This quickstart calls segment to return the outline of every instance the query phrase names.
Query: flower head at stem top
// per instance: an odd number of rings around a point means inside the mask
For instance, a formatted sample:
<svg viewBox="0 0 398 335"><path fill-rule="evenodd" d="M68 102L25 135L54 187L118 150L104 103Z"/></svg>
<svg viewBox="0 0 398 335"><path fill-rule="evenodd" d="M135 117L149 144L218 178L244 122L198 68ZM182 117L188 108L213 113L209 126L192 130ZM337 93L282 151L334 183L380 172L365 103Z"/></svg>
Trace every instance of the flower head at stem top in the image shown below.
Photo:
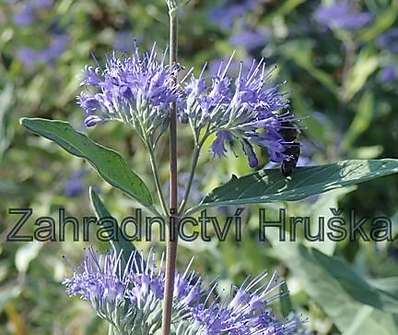
<svg viewBox="0 0 398 335"><path fill-rule="evenodd" d="M87 89L78 97L78 101L85 113L84 124L90 127L109 120L117 120L132 125L142 139L154 148L160 136L168 128L170 103L176 100L177 94L177 88L173 78L173 69L169 66L164 64L164 58L158 61L155 44L150 52L141 54L136 46L130 55L114 53L108 57L105 67L86 67L82 84Z"/></svg>
<svg viewBox="0 0 398 335"><path fill-rule="evenodd" d="M266 74L263 60L258 63L254 61L247 71L243 70L243 64L241 64L239 74L235 77L228 76L229 66L232 60L232 56L228 63L220 65L216 75L211 78L211 84L204 79L204 68L198 78L192 75L191 80L186 83L184 88L186 97L185 108L181 117L188 120L193 130L196 143L202 143L211 133L216 135L212 145L213 156L224 156L227 151L227 143L239 142L244 153L247 157L250 167L256 167L258 163L254 146L259 146L267 150L271 161L278 162L282 161L285 157L286 142L281 133L286 124L292 124L294 117L288 110L288 102L283 93L281 93L278 86L273 86L269 81L270 73Z"/></svg>

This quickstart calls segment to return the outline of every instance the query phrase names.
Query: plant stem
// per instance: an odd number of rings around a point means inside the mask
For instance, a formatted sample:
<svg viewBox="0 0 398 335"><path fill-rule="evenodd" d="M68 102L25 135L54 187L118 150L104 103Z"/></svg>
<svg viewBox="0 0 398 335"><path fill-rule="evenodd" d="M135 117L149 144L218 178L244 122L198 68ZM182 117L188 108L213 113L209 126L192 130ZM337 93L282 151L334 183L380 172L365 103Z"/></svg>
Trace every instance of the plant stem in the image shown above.
<svg viewBox="0 0 398 335"><path fill-rule="evenodd" d="M177 189L177 116L176 105L174 102L171 107L170 120L170 179L170 209L169 232L169 237L167 241L166 254L165 286L162 315L162 335L170 335L171 320L173 296L175 274L178 238L178 234L175 234L178 224L178 219L177 210L178 206ZM168 0L170 23L170 67L177 63L177 35L178 31L177 6L174 0ZM175 74L174 80L177 81L177 74Z"/></svg>
<svg viewBox="0 0 398 335"><path fill-rule="evenodd" d="M182 215L188 200L193 181L195 174L195 172L198 161L201 148L201 144L200 146L199 144L195 146L192 158L192 161L190 174L188 182L183 199L178 210L178 215L180 216Z"/></svg>
<svg viewBox="0 0 398 335"><path fill-rule="evenodd" d="M150 162L155 182L156 188L161 205L162 209L163 209L164 215L167 215L168 211L165 199L164 198L163 194L159 177L159 171L155 154L153 149L150 144L148 146L147 145L150 156Z"/></svg>

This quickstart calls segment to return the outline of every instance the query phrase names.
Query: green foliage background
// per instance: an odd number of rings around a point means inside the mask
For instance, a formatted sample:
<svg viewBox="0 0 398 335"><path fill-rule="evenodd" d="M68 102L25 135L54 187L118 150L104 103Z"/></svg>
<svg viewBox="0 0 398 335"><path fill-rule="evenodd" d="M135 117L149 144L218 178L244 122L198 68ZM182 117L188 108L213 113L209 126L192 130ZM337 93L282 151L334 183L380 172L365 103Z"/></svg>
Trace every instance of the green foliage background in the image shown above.
<svg viewBox="0 0 398 335"><path fill-rule="evenodd" d="M85 242L9 243L4 239L15 219L8 214L8 208L32 207L36 216L55 216L59 207L64 207L70 215L78 217L92 215L88 193L88 184L99 188L109 211L118 218L133 214L134 203L106 184L92 171L83 176L87 190L73 199L64 195L64 186L70 175L81 169L89 169L87 163L72 157L49 142L31 134L19 126L18 119L24 116L67 120L77 129L82 129L82 113L75 102L82 70L86 64L94 64L93 53L100 62L112 48L119 32L126 32L144 48L150 47L155 40L161 48L166 47L168 36L168 19L164 1L128 0L58 0L51 10L41 12L39 21L28 27L16 26L12 19L16 9L23 1L13 4L5 1L0 3L0 287L0 334L106 334L105 327L84 302L65 297L61 281L81 257ZM304 119L302 139L312 148L310 158L313 163L327 163L343 159L398 158L397 81L390 83L381 80L381 71L388 63L398 65L397 56L375 43L379 35L397 25L398 5L394 0L352 1L374 14L372 24L354 33L321 29L311 16L320 2L297 0L275 1L262 1L255 11L244 14L244 19L253 26L269 29L270 36L260 53L271 63L279 64L274 73L290 96L295 113ZM243 241L182 243L178 260L182 269L194 255L194 268L211 280L218 278L226 285L240 283L247 274L254 275L266 270L277 270L286 280L291 295L275 306L283 314L292 308L302 314L308 329L319 334L397 334L398 266L398 246L396 242L380 243L359 241L282 243L271 233L268 243L258 242L258 207L246 208ZM308 200L260 206L277 219L279 207L287 208L287 216L331 217L330 207L343 207L346 220L351 207L361 216L385 215L391 218L395 237L398 221L398 177L393 175L352 188L333 191ZM181 12L180 59L185 69L194 66L198 72L204 62L228 56L236 48L236 59L248 57L245 48L230 45L230 37L241 30L240 19L228 30L209 19L209 12L221 2L193 0ZM109 123L88 132L91 138L122 153L137 173L151 186L149 163L138 138L125 125ZM230 179L231 174L242 175L250 171L244 158L237 158L232 154L221 160L212 160L208 145L200 160L198 188L205 192ZM27 68L17 57L18 49L25 46L41 48L48 44L54 23L69 36L68 48L52 62ZM188 170L192 148L189 130L182 128L179 133L180 171ZM166 183L168 175L167 142L163 141L164 148L160 148L161 178ZM138 248L163 250L163 243L137 243ZM221 221L227 212L214 211ZM108 246L92 241L102 250ZM26 231L35 229L32 223Z"/></svg>

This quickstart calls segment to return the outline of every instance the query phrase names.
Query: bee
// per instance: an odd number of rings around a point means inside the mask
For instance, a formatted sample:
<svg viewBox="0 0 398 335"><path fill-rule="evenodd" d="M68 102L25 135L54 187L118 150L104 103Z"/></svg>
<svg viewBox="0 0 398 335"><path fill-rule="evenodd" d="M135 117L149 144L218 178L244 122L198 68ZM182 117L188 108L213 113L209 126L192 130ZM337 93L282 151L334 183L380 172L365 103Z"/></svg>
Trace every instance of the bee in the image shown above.
<svg viewBox="0 0 398 335"><path fill-rule="evenodd" d="M288 156L282 161L280 169L283 176L287 177L291 176L291 175L296 167L300 154L300 144L298 140L299 134L299 130L293 122L289 121L283 121L281 127L282 125L280 133L283 139L286 142L284 152Z"/></svg>

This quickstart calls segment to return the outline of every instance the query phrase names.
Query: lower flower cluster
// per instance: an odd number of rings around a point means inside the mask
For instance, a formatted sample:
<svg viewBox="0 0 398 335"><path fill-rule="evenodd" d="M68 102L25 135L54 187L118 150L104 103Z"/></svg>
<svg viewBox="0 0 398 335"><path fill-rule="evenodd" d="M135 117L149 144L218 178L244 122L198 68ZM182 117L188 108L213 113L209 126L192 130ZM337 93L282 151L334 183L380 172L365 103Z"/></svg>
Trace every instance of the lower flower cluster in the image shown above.
<svg viewBox="0 0 398 335"><path fill-rule="evenodd" d="M142 335L159 334L161 329L161 315L164 286L163 257L158 268L155 264L155 255L151 251L145 259L137 252L132 252L128 258L123 253L111 252L104 255L99 255L91 248L86 251L82 264L77 268L72 276L64 281L67 293L71 296L78 296L89 302L99 316L111 324L116 334L121 335ZM284 321L278 320L269 307L269 303L278 297L278 289L280 282L275 274L269 279L266 273L245 282L241 287L231 289L226 298L221 298L217 293L217 282L207 289L203 288L201 277L189 270L191 263L183 273L177 273L175 281L172 322L172 334L179 335L191 335L195 334L212 335L247 335L252 334L275 335L296 334L300 326L300 320L294 316Z"/></svg>

